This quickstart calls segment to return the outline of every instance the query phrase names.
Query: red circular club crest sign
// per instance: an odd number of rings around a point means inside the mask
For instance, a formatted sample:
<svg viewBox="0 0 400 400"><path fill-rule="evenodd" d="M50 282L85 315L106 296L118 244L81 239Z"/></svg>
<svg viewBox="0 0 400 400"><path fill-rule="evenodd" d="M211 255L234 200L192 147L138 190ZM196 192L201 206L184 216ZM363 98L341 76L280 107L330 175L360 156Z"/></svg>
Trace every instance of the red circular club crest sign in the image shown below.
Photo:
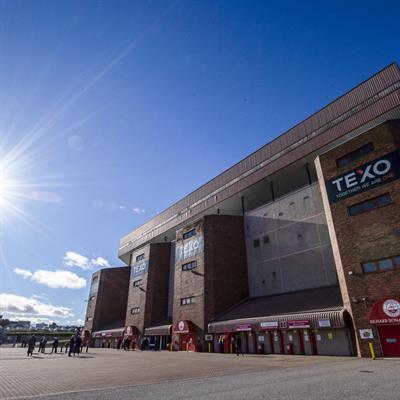
<svg viewBox="0 0 400 400"><path fill-rule="evenodd" d="M369 317L370 323L379 325L382 324L396 324L400 323L400 299L396 297L391 297L389 298L385 298L375 303L372 308Z"/></svg>
<svg viewBox="0 0 400 400"><path fill-rule="evenodd" d="M399 316L400 316L400 302L396 300L392 299L387 299L383 304L383 310L385 314L391 318L395 318Z"/></svg>

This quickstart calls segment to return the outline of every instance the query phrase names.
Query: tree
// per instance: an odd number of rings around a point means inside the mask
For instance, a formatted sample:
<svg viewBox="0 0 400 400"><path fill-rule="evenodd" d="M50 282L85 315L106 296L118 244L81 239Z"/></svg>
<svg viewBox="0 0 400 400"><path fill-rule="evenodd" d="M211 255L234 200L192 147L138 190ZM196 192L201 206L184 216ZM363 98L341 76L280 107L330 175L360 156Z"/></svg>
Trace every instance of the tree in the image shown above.
<svg viewBox="0 0 400 400"><path fill-rule="evenodd" d="M0 326L2 326L4 328L8 326L10 322L10 320L8 319L0 319Z"/></svg>

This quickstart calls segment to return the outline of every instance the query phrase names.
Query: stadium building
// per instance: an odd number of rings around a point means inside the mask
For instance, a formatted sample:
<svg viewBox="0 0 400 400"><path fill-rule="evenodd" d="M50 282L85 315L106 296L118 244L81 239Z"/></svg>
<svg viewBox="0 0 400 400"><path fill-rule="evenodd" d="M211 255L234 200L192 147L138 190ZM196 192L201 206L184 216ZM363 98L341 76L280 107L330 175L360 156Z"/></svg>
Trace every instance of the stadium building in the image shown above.
<svg viewBox="0 0 400 400"><path fill-rule="evenodd" d="M138 342L146 336L154 348L177 350L233 352L234 338L240 334L245 353L309 354L370 356L371 343L377 356L400 356L400 71L396 63L384 69L182 199L121 239L118 257L130 267L124 320L114 318L120 337L129 337ZM88 315L86 328L93 336L111 334L105 326L91 326L88 316L94 319L100 308L97 304L93 315ZM109 303L115 298L95 287L96 297L105 297Z"/></svg>

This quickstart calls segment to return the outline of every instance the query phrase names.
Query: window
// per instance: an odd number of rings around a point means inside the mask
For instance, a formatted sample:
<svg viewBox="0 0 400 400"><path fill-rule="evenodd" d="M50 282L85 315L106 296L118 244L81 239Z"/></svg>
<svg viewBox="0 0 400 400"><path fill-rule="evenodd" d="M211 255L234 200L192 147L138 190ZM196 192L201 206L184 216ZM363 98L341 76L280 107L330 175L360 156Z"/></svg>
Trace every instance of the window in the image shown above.
<svg viewBox="0 0 400 400"><path fill-rule="evenodd" d="M191 297L181 298L180 302L182 306L187 305L194 304L196 303L195 298L194 296Z"/></svg>
<svg viewBox="0 0 400 400"><path fill-rule="evenodd" d="M89 302L93 301L95 298L95 296L91 296L89 299Z"/></svg>
<svg viewBox="0 0 400 400"><path fill-rule="evenodd" d="M88 317L87 316L86 321L90 321L94 318L92 317Z"/></svg>
<svg viewBox="0 0 400 400"><path fill-rule="evenodd" d="M365 201L348 207L348 212L350 216L354 216L366 212L385 206L391 203L391 198L389 194L385 194Z"/></svg>
<svg viewBox="0 0 400 400"><path fill-rule="evenodd" d="M368 143L368 144L336 160L336 164L338 168L344 166L361 157L369 153L370 153L375 150L374 149L373 143Z"/></svg>
<svg viewBox="0 0 400 400"><path fill-rule="evenodd" d="M260 240L258 239L254 239L253 242L253 247L260 247Z"/></svg>
<svg viewBox="0 0 400 400"><path fill-rule="evenodd" d="M389 270L396 269L400 269L400 256L393 256L395 257L391 257L374 261L373 261L362 263L362 268L364 273L368 273L381 271L383 272Z"/></svg>
<svg viewBox="0 0 400 400"><path fill-rule="evenodd" d="M139 314L140 312L140 307L133 307L135 308L131 308L131 314Z"/></svg>
<svg viewBox="0 0 400 400"><path fill-rule="evenodd" d="M136 257L136 261L140 261L144 259L144 253L141 254L137 256Z"/></svg>
<svg viewBox="0 0 400 400"><path fill-rule="evenodd" d="M196 268L197 268L197 261L192 261L187 263L186 263L182 265L182 271L187 271L192 270Z"/></svg>
<svg viewBox="0 0 400 400"><path fill-rule="evenodd" d="M190 230L189 231L184 233L183 236L183 240L188 239L196 235L196 230L195 228Z"/></svg>
<svg viewBox="0 0 400 400"><path fill-rule="evenodd" d="M143 281L144 280L141 279L137 280L133 282L133 286L136 287L143 285Z"/></svg>
<svg viewBox="0 0 400 400"><path fill-rule="evenodd" d="M98 281L99 277L98 276L94 276L92 280L92 284L96 283Z"/></svg>
<svg viewBox="0 0 400 400"><path fill-rule="evenodd" d="M263 244L268 244L270 241L268 234L267 236L266 234L263 238Z"/></svg>

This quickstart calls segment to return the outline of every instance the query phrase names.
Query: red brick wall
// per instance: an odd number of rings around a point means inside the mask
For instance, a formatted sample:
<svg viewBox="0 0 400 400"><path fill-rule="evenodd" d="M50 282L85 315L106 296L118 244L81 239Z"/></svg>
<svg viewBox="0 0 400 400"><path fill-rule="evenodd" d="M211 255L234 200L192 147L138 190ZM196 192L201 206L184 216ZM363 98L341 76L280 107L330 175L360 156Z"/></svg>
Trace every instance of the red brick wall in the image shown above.
<svg viewBox="0 0 400 400"><path fill-rule="evenodd" d="M148 268L147 272L141 275L130 278L129 287L129 294L126 309L126 325L136 326L142 334L145 328L149 327L167 317L168 299L168 289L171 243L157 243L150 244L134 252L132 258L132 265L137 263L136 258L138 255L144 253L144 258L148 263ZM133 287L133 282L140 279L144 280L140 287ZM131 309L135 307L140 307L140 314L131 314Z"/></svg>
<svg viewBox="0 0 400 400"><path fill-rule="evenodd" d="M93 305L88 307L87 317L90 316L94 319L85 323L85 329L93 331L98 331L121 321L121 327L125 318L127 297L128 295L128 287L130 267L120 267L118 268L107 268L96 272L93 276L99 276L99 285L97 293L94 300L92 301Z"/></svg>
<svg viewBox="0 0 400 400"><path fill-rule="evenodd" d="M317 170L324 202L340 285L342 292L345 306L353 317L359 355L370 356L368 340L362 340L359 335L359 329L372 328L375 338L373 342L375 350L378 356L382 355L381 348L375 326L370 326L368 316L373 304L386 296L400 296L400 269L391 271L367 274L363 273L361 263L384 258L400 254L400 179L348 198L330 205L326 196L325 181L351 170L358 166L382 156L399 148L400 138L400 126L399 121L391 121L380 125L319 157L316 161ZM363 201L389 192L393 204L352 217L348 215L347 207ZM336 163L337 159L370 142L374 143L375 151L358 159L343 167L337 168Z"/></svg>
<svg viewBox="0 0 400 400"><path fill-rule="evenodd" d="M183 243L182 234L196 227L198 237L204 235L204 252L195 256L176 263L175 268L174 296L173 319L174 326L181 320L188 320L194 323L196 327L196 342L200 342L201 346L205 349L204 335L207 333L208 325L216 316L248 296L248 283L243 218L239 216L210 215L197 222L177 231L177 246ZM197 260L197 269L190 271L182 271L182 264L193 260ZM196 300L195 304L181 306L181 298L195 296ZM175 336L175 341L177 346L178 337Z"/></svg>

